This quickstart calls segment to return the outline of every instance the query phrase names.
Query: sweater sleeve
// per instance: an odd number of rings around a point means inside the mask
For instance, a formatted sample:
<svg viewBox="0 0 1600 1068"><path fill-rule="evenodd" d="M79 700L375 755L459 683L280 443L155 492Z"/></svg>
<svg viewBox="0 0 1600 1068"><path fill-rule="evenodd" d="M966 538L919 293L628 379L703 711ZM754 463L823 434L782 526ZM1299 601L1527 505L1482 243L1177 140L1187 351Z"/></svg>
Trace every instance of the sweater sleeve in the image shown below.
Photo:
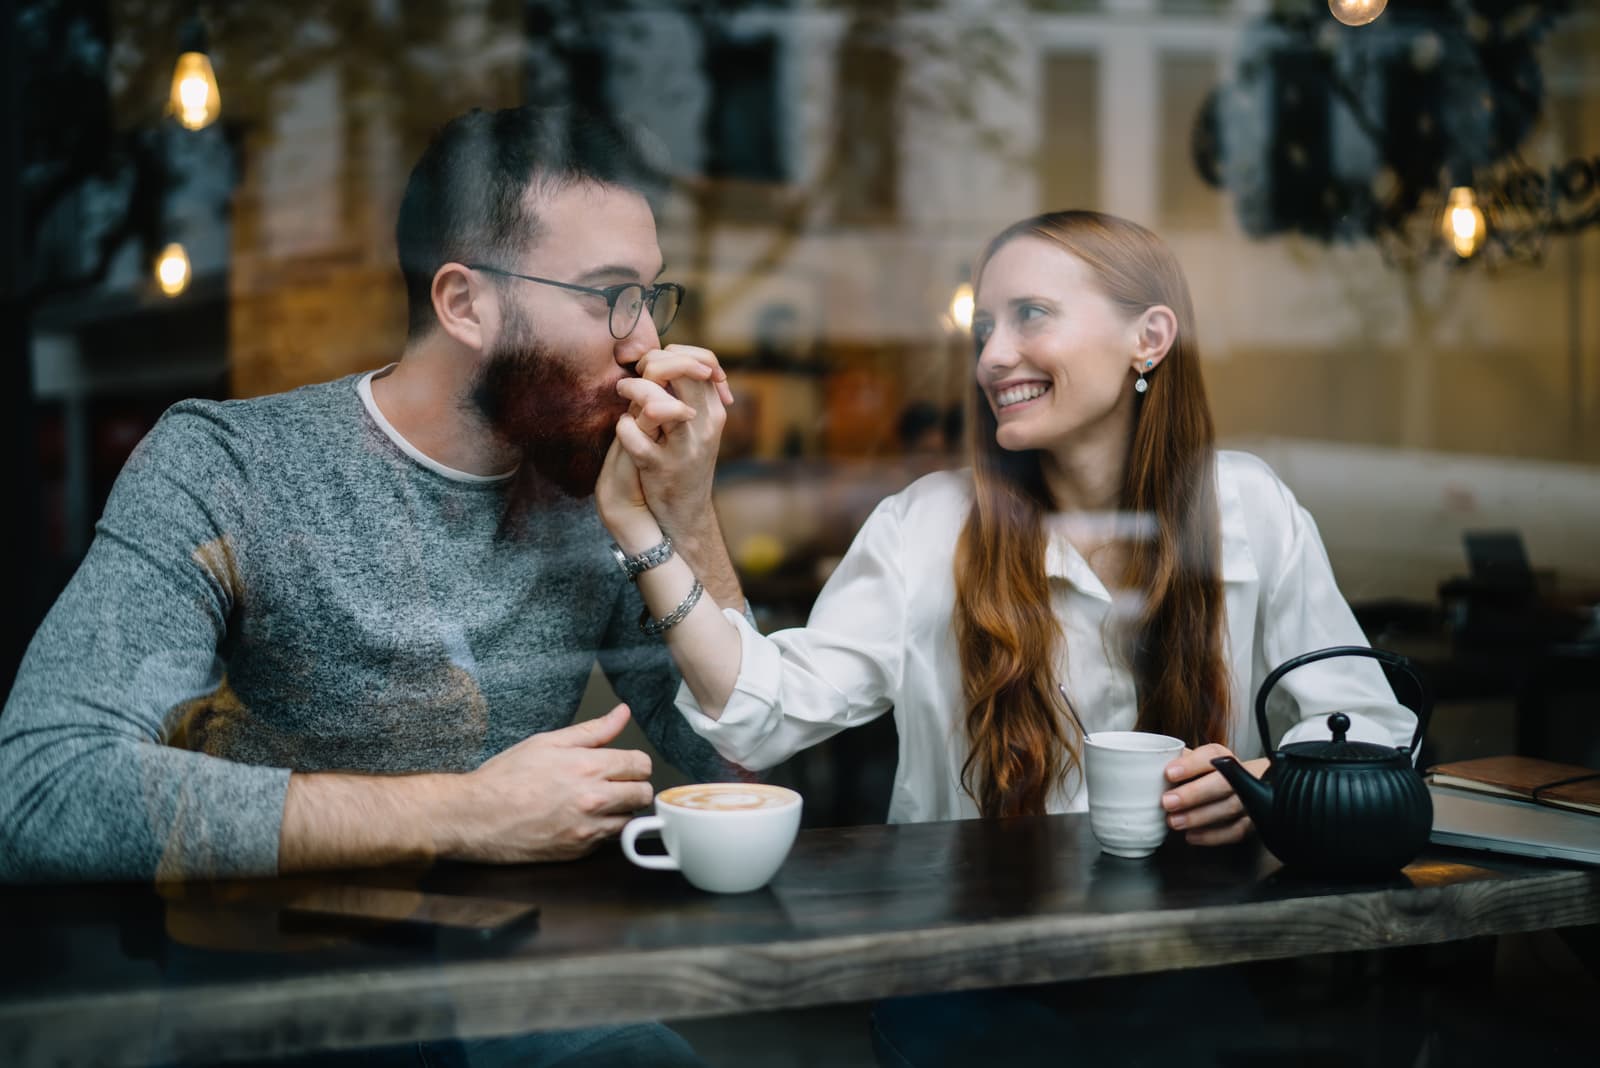
<svg viewBox="0 0 1600 1068"><path fill-rule="evenodd" d="M243 765L171 746L179 707L221 686L224 668L221 654L230 618L244 591L244 557L250 511L248 445L226 418L224 405L187 401L170 410L135 451L117 480L87 556L35 635L0 719L0 878L11 881L138 880L274 875L289 770Z"/></svg>

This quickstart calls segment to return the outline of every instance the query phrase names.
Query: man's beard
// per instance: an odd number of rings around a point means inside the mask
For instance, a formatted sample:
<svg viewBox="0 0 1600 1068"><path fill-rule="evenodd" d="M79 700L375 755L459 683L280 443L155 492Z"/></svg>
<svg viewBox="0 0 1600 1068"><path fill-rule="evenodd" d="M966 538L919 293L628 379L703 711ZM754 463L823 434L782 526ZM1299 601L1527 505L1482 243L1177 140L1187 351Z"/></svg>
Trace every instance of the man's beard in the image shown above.
<svg viewBox="0 0 1600 1068"><path fill-rule="evenodd" d="M578 371L551 348L535 339L530 324L513 308L502 337L489 352L467 396L471 407L496 435L519 452L521 463L511 483L501 524L502 534L517 532L531 507L564 498L583 499L591 496L614 436L616 422L629 404L615 392L615 378L598 386L584 382Z"/></svg>

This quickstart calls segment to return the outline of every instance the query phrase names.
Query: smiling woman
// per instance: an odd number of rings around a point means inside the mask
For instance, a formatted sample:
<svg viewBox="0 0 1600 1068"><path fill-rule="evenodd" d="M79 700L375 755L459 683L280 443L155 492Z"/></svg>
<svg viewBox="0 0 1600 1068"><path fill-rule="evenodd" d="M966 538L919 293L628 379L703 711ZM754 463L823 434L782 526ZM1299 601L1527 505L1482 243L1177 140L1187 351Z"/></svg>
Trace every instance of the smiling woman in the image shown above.
<svg viewBox="0 0 1600 1068"><path fill-rule="evenodd" d="M1215 491L1213 430L1199 369L1192 305L1183 273L1166 245L1150 230L1094 212L1064 212L1021 221L994 238L980 267L974 333L978 356L973 478L975 500L956 550L956 622L972 751L962 769L987 816L1042 812L1047 794L1082 755L1062 727L1052 651L1063 642L1043 564L1045 514L1069 510L1152 517L1155 537L1140 537L1123 522L1113 522L1103 538L1079 539L1078 549L1108 588L1137 592L1140 606L1118 636L1138 694L1137 729L1181 737L1193 748L1229 737L1222 584L1218 563L1220 522ZM1147 391L1133 388L1160 366L1160 388Z"/></svg>
<svg viewBox="0 0 1600 1068"><path fill-rule="evenodd" d="M879 504L820 594L806 626L762 636L739 613L693 604L665 636L687 684L677 704L690 725L729 759L758 770L892 709L901 743L889 815L892 823L1084 810L1080 731L1067 716L1069 700L1088 731L1152 730L1182 738L1189 749L1167 767L1166 821L1197 845L1238 841L1250 829L1241 804L1208 760L1234 751L1253 769L1262 747L1248 717L1250 694L1276 663L1312 649L1364 640L1335 583L1313 522L1268 467L1251 456L1216 452L1200 372L1188 288L1174 256L1156 235L1127 221L1091 212L1065 212L1024 220L994 238L982 259L976 287L973 470L935 473ZM1352 736L1396 746L1408 740L1415 723L1372 664L1289 677L1273 730L1290 741L1317 735L1333 710L1350 715ZM596 489L600 515L619 542L647 547L660 536L637 492L634 468L671 466L662 444L618 430L618 444ZM673 559L638 576L639 589L657 616L683 603L696 578L687 562Z"/></svg>
<svg viewBox="0 0 1600 1068"><path fill-rule="evenodd" d="M1165 359L1180 328L1173 307L1188 307L1187 289L1175 263L1161 276L1116 270L1116 264L1138 257L1160 259L1137 245L1146 239L1165 251L1153 234L1108 216L1073 211L1026 222L998 237L980 267L980 292L972 330L979 354L978 386L996 420L997 444L1006 450L1043 449L1054 454L1080 448L1087 439L1109 434L1119 443L1133 415L1129 376L1149 372ZM1090 490L1106 500L1115 494L1115 486ZM1192 324L1185 323L1181 334L1192 347ZM1058 484L1057 492L1076 493L1074 488Z"/></svg>

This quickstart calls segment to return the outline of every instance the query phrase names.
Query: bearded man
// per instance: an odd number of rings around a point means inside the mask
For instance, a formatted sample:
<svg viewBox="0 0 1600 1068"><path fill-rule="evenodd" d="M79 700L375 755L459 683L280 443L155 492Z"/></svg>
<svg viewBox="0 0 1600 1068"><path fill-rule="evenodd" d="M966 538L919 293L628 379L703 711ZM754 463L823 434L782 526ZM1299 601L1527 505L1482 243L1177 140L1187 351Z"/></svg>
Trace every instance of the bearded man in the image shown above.
<svg viewBox="0 0 1600 1068"><path fill-rule="evenodd" d="M732 400L711 352L661 343L683 291L658 279L664 266L646 193L651 172L625 137L560 110L519 109L464 114L443 128L410 174L396 236L409 305L409 335L402 357L388 368L270 396L222 403L186 401L171 408L127 462L84 562L36 635L0 721L0 878L29 881L253 876L441 858L504 863L571 858L587 852L653 799L647 755L606 746L633 714L663 754L698 780L734 775L672 708L678 679L629 578L653 559L683 553L719 605L745 607L709 499L720 421L699 419L676 393L691 386ZM616 556L589 499L619 416L630 411L677 450L679 462L647 488L671 541L643 562ZM572 723L596 659L625 703L597 721Z"/></svg>

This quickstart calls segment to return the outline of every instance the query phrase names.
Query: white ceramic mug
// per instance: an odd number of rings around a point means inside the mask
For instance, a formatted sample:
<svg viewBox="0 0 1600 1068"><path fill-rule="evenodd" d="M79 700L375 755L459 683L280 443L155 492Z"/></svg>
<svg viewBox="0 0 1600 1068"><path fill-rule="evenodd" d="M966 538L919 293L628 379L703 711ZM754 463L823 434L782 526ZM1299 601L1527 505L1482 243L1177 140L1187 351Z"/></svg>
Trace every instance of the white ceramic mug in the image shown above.
<svg viewBox="0 0 1600 1068"><path fill-rule="evenodd" d="M1164 768L1182 753L1185 744L1178 738L1143 732L1099 732L1089 733L1084 749L1091 830L1105 852L1118 857L1140 858L1152 855L1165 839L1168 829L1161 798L1169 788Z"/></svg>
<svg viewBox="0 0 1600 1068"><path fill-rule="evenodd" d="M770 881L784 862L798 831L802 805L801 795L790 789L763 784L709 783L674 787L656 795L656 815L632 819L624 828L620 842L627 859L646 869L681 871L691 884L708 892L737 893L758 889ZM668 854L664 856L639 853L636 846L639 835L659 830Z"/></svg>

